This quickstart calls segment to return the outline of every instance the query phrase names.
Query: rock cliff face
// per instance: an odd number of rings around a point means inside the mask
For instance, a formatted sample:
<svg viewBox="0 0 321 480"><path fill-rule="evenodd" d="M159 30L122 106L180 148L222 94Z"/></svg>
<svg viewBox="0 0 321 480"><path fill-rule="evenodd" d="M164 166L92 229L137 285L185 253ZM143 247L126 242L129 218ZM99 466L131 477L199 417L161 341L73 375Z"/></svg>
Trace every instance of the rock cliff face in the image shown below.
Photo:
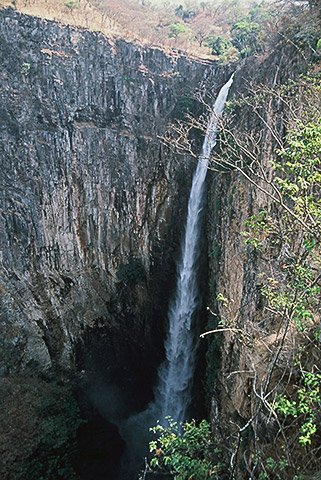
<svg viewBox="0 0 321 480"><path fill-rule="evenodd" d="M62 441L66 452L70 451L64 429L54 428L60 440L41 448L44 464L37 449L46 441L40 412L44 401L51 403L53 394L62 401L68 397L69 382L58 374L57 392L47 385L48 378L32 377L51 368L84 372L86 399L80 402L86 418L91 415L92 422L78 431L77 444L85 465L75 466L81 478L99 479L97 461L106 478L117 478L117 459L121 456L123 445L115 427L88 413L87 400L107 418L114 421L144 407L151 397L157 366L162 359L168 300L175 275L175 257L184 224L192 173L196 165L191 158L175 155L160 141L171 121L193 106L191 92L216 75L213 67L185 57L178 52L170 56L156 48L146 48L102 35L19 14L12 9L0 10L1 90L0 134L1 163L0 250L1 274L1 346L0 369L5 379L1 388L6 390L0 416L3 433L0 444L3 461L0 471L2 478L37 478L49 469L45 462ZM75 434L72 408L67 409L63 422L71 425L71 437ZM26 439L16 444L21 425L25 425ZM33 455L44 470L32 471ZM12 400L18 396L28 408L23 409ZM7 428L7 410L11 404L11 427ZM64 456L56 452L63 470ZM91 438L91 448L88 454L87 437Z"/></svg>
<svg viewBox="0 0 321 480"><path fill-rule="evenodd" d="M130 44L125 41L18 14L11 10L0 10L1 81L0 142L1 155L0 254L1 269L0 292L2 329L0 367L2 373L16 373L31 365L44 370L53 365L86 373L90 399L108 419L119 418L144 407L151 397L156 368L162 357L168 299L174 282L174 260L185 219L192 172L195 166L189 157L176 157L160 140L171 120L193 104L190 93L209 78L217 76L217 83L221 84L221 74L212 67L177 54L169 56L159 49ZM279 259L258 259L253 251L244 247L240 234L246 221L267 200L233 171L228 177L210 174L208 221L209 265L209 285L208 304L223 317L233 321L233 328L218 341L211 339L208 354L211 370L208 383L213 400L212 419L218 417L227 437L236 430L230 424L231 417L241 426L251 415L255 401L253 390L253 364L262 383L269 345L273 344L272 327L263 313L257 273L267 268L269 262L277 266ZM232 93L242 91L244 78L254 77L258 81L281 83L295 71L286 50L262 63L258 59L248 63L236 74ZM247 110L242 111L239 122L249 131L262 128L264 148L263 162L267 162L274 142ZM218 291L229 300L228 306L216 304ZM3 478L16 478L6 474L15 462L12 458L2 473ZM252 337L247 345L240 331ZM218 366L219 349L222 362ZM110 443L115 445L116 433Z"/></svg>
<svg viewBox="0 0 321 480"><path fill-rule="evenodd" d="M183 219L193 163L186 158L175 158L160 140L173 116L180 113L180 99L184 98L210 74L210 68L180 55L168 56L160 49L148 49L119 40L18 14L9 9L0 11L1 59L1 204L1 319L4 330L2 368L8 368L7 357L14 368L35 360L45 367L53 363L71 367L80 351L85 348L84 343L96 329L108 336L109 346L119 353L128 348L125 364L134 351L139 352L162 343L152 337L162 337L163 326L159 326L173 269L173 257L182 225L177 219Z"/></svg>
<svg viewBox="0 0 321 480"><path fill-rule="evenodd" d="M263 291L270 280L283 287L289 280L286 273L287 264L299 257L298 239L300 235L300 226L296 227L295 234L287 237L279 233L284 217L284 211L275 203L271 207L271 199L233 168L226 174L212 173L209 191L208 228L209 254L209 305L218 317L211 315L207 329L223 328L223 333L213 335L209 338L208 361L210 366L208 380L212 404L212 420L217 432L224 440L228 439L229 462L235 479L259 478L257 472L252 476L251 472L255 467L253 451L261 451L263 455L270 456L280 430L262 400L265 394L271 403L277 387L292 381L289 365L299 345L305 345L309 342L309 357L318 365L319 347L312 346L313 338L319 319L319 306L315 312L315 321L310 324L303 335L295 325L285 330L281 317L274 314ZM238 103L235 116L229 125L249 149L253 148L269 180L272 175L271 159L275 158L279 145L276 138L282 139L290 126L288 104L272 100L267 94L267 88L286 84L308 68L301 56L293 49L281 44L276 51L267 58L250 59L236 74L232 92L237 102L242 94L252 95L249 100L255 105L253 90L261 94L259 115L245 102ZM262 234L262 250L257 250L250 245L245 245L241 232L249 230L247 222L253 215L257 215L261 208L277 219L279 229L274 237ZM268 190L270 186L256 175L254 181ZM253 79L252 89L246 91L245 78ZM255 138L260 138L255 151L251 140ZM289 472L282 472L282 478L293 478ZM221 318L222 324L218 325L216 318ZM216 301L219 293L223 301ZM297 105L301 97L296 96Z"/></svg>

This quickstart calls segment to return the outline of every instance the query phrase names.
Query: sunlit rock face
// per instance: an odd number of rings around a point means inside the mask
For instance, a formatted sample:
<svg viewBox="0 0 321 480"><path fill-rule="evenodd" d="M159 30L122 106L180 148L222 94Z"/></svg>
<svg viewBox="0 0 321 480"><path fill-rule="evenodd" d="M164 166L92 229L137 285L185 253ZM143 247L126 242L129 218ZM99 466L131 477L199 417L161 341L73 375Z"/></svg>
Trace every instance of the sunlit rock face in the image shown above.
<svg viewBox="0 0 321 480"><path fill-rule="evenodd" d="M212 67L188 59L180 54L169 56L159 49L142 47L120 40L23 15L7 9L0 12L1 71L1 225L1 306L3 369L22 367L32 360L45 367L54 363L69 367L77 361L82 369L86 338L90 344L96 336L104 350L103 337L111 350L106 358L119 356L124 366L131 357L139 364L157 345L161 348L166 304L173 275L174 258L184 219L192 172L195 165L190 158L174 156L161 140L174 116L180 114L180 99L185 98L213 72Z"/></svg>

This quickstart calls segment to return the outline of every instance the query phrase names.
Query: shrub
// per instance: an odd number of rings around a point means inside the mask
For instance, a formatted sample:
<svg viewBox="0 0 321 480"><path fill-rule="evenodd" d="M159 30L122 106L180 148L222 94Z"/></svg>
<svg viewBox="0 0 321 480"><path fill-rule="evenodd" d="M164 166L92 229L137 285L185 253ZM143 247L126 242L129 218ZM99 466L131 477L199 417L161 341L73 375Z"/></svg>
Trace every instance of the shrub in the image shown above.
<svg viewBox="0 0 321 480"><path fill-rule="evenodd" d="M28 75L30 72L31 68L31 64L29 63L23 63L21 66L20 73L23 75Z"/></svg>
<svg viewBox="0 0 321 480"><path fill-rule="evenodd" d="M235 47L231 46L231 47L227 49L224 53L220 55L219 62L219 66L223 66L231 64L238 63L240 59L240 55L238 50Z"/></svg>
<svg viewBox="0 0 321 480"><path fill-rule="evenodd" d="M133 286L141 282L145 279L146 275L145 269L140 259L130 258L127 264L121 264L117 273L117 277L119 281L123 282L126 286Z"/></svg>
<svg viewBox="0 0 321 480"><path fill-rule="evenodd" d="M226 37L222 36L214 35L215 34L208 36L205 40L204 45L209 47L213 50L211 51L212 55L220 55L222 54L231 47L232 47L232 43Z"/></svg>
<svg viewBox="0 0 321 480"><path fill-rule="evenodd" d="M70 9L76 8L78 9L80 8L80 4L76 1L72 0L68 2L65 2L64 4L65 6Z"/></svg>
<svg viewBox="0 0 321 480"><path fill-rule="evenodd" d="M74 461L77 455L76 435L79 426L85 422L81 417L78 402L74 397L73 386L73 379L66 373L53 372L39 373L40 377L35 376L30 379L26 379L25 391L21 392L23 400L33 401L33 410L36 421L35 438L31 438L32 449L20 464L14 472L15 478L33 480L75 480L77 476L73 467ZM34 362L27 365L30 370L37 372L38 366ZM22 420L26 417L22 416Z"/></svg>
<svg viewBox="0 0 321 480"><path fill-rule="evenodd" d="M181 427L169 417L166 417L170 426L166 428L160 425L150 428L152 432L159 435L158 440L150 442L150 451L156 455L150 462L152 467L167 471L174 475L174 480L182 480L191 479L195 480L216 479L223 465L219 462L215 465L213 464L214 456L220 454L220 450L216 448L212 440L210 426L206 420L202 420L198 426L194 420L184 423Z"/></svg>
<svg viewBox="0 0 321 480"><path fill-rule="evenodd" d="M172 38L177 38L180 34L188 32L187 31L187 27L184 25L180 23L174 23L176 24L172 24L169 26L170 32L169 37Z"/></svg>
<svg viewBox="0 0 321 480"><path fill-rule="evenodd" d="M178 98L177 102L173 111L172 114L173 117L179 120L183 120L185 116L186 113L190 113L195 109L196 105L196 101L192 98L188 96L183 96L179 98Z"/></svg>

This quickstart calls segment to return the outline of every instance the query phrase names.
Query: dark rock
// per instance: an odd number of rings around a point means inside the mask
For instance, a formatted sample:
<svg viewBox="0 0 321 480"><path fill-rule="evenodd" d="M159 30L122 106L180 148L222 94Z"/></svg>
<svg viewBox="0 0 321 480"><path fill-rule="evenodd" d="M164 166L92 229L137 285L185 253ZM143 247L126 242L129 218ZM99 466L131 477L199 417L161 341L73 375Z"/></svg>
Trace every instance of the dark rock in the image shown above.
<svg viewBox="0 0 321 480"><path fill-rule="evenodd" d="M54 362L71 368L74 364L75 347L93 327L101 328L101 333L122 343L134 342L148 353L155 343L161 346L164 329L164 315L174 271L174 257L183 224L176 220L184 218L193 164L189 158L175 156L159 139L165 133L178 100L212 73L210 67L180 55L172 57L157 48L149 49L117 39L109 40L103 35L20 14L11 9L4 9L0 11L1 85L0 140L1 162L0 244L2 271L1 321L4 328L4 349L9 352L13 344L17 350L14 366L23 366L33 359L45 368ZM129 291L119 285L117 271L132 258L139 259L146 272L146 278ZM120 306L125 298L125 309Z"/></svg>

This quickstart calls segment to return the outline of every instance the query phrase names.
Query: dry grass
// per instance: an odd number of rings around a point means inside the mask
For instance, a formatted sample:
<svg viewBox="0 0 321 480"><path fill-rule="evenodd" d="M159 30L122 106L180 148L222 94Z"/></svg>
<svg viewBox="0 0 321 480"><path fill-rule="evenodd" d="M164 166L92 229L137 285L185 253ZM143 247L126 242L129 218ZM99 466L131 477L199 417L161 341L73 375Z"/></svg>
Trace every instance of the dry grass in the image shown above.
<svg viewBox="0 0 321 480"><path fill-rule="evenodd" d="M137 42L144 45L160 47L167 50L178 49L197 57L214 60L209 54L209 49L205 47L199 47L197 42L192 42L190 35L186 34L176 38L168 38L168 23L177 21L174 15L161 13L164 11L157 9L153 10L139 4L134 3L130 0L105 0L101 2L93 2L89 0L74 0L75 7L68 7L66 3L73 3L66 0L0 0L0 7L11 7L22 13L60 22L67 25L82 27L92 31L99 31L109 37L116 36L132 42Z"/></svg>
<svg viewBox="0 0 321 480"><path fill-rule="evenodd" d="M107 34L120 34L118 23L113 19L106 16L91 3L86 0L80 0L78 3L80 8L71 8L66 5L67 1L63 0L17 0L15 3L15 8L20 12L50 20L54 20L66 24L83 27L90 30L101 31ZM3 7L13 6L13 2L6 0L0 0L0 6Z"/></svg>

